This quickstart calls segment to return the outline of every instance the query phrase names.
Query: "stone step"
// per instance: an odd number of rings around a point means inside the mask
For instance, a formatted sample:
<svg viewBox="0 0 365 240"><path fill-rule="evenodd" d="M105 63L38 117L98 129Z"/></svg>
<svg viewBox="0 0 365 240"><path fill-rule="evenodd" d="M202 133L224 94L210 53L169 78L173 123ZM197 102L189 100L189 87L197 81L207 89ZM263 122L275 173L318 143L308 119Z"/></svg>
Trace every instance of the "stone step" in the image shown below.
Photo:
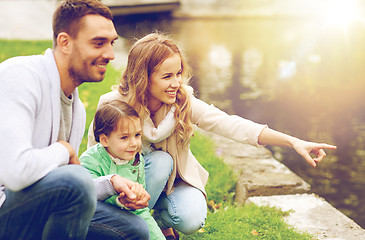
<svg viewBox="0 0 365 240"><path fill-rule="evenodd" d="M259 206L269 206L278 208L289 213L284 219L287 223L295 227L299 232L307 232L313 235L320 240L324 239L327 240L356 240L365 239L365 230L362 228L352 220L343 214L323 199L314 194L296 194L294 195L259 196L257 196L248 198L246 202L249 202Z"/></svg>
<svg viewBox="0 0 365 240"><path fill-rule="evenodd" d="M259 206L266 205L276 207L285 211L289 211L289 215L285 219L287 223L295 227L298 231L310 233L320 240L324 239L329 240L354 240L365 239L365 230L349 218L335 208L323 199L314 194L309 194L310 190L310 185L275 159L267 148L263 147L258 148L247 144L241 144L217 135L205 132L200 130L202 134L206 135L216 143L216 152L223 160L227 165L231 166L238 176L238 181L236 189L235 200L238 204L243 204L247 202L251 202Z"/></svg>
<svg viewBox="0 0 365 240"><path fill-rule="evenodd" d="M236 189L235 201L242 205L249 196L260 196L281 195L301 193L308 193L310 190L310 185L301 178L291 171L284 165L274 159L271 153L267 148L263 147L258 148L247 144L238 143L223 137L212 134L206 132L202 132L215 142L217 147L216 152L218 156L222 157L223 161L235 171L238 177Z"/></svg>

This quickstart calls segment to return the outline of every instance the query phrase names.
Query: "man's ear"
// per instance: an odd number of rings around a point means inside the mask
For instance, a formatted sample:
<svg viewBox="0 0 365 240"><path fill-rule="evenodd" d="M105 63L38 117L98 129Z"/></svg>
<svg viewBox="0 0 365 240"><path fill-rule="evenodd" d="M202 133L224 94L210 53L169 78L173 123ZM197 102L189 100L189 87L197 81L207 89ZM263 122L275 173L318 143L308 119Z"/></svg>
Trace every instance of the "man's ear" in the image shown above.
<svg viewBox="0 0 365 240"><path fill-rule="evenodd" d="M58 34L57 39L57 46L61 52L63 52L65 54L69 54L71 52L72 46L72 39L70 35L64 32L62 32Z"/></svg>
<svg viewBox="0 0 365 240"><path fill-rule="evenodd" d="M99 136L99 140L100 142L104 147L108 147L108 137L104 134L102 134Z"/></svg>

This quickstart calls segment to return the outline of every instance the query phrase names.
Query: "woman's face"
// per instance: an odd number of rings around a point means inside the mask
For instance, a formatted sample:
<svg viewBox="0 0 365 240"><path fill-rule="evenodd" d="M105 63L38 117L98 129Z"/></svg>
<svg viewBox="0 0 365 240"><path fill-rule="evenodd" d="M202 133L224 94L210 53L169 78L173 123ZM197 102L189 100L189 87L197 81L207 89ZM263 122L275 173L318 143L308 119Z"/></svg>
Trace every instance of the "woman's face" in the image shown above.
<svg viewBox="0 0 365 240"><path fill-rule="evenodd" d="M176 96L182 82L182 74L181 59L179 54L173 54L165 60L157 70L151 75L148 88L149 92L149 105L148 107L151 112L154 113L164 104L172 104L176 102Z"/></svg>

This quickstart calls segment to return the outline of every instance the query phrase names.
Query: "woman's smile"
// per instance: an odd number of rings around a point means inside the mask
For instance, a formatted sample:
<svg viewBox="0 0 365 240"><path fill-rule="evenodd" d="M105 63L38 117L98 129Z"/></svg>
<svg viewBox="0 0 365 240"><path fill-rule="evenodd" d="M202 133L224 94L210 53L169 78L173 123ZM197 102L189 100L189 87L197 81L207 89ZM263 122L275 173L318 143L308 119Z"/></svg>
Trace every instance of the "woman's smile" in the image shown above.
<svg viewBox="0 0 365 240"><path fill-rule="evenodd" d="M149 107L154 108L161 107L161 103L168 104L174 104L176 101L176 96L182 82L182 75L181 77L182 69L182 65L181 58L179 54L173 54L164 61L158 69L158 70L151 75L149 87L150 100Z"/></svg>

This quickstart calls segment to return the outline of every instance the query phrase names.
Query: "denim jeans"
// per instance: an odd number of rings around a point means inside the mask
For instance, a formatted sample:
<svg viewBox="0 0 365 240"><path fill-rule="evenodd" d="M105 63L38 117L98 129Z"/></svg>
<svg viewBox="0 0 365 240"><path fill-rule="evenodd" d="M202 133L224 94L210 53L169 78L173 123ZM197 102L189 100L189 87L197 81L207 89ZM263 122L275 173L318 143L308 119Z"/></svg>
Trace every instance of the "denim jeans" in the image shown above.
<svg viewBox="0 0 365 240"><path fill-rule="evenodd" d="M32 185L20 191L14 192L6 190L6 199L4 203L0 208L0 239L20 239L24 240L29 239L48 239L52 240L79 239L84 239L87 233L90 221L94 213L96 205L96 195L92 178L87 170L78 165L67 165L58 168L52 171L43 178Z"/></svg>
<svg viewBox="0 0 365 240"><path fill-rule="evenodd" d="M153 208L164 189L166 184L173 169L173 160L171 156L167 153L163 151L155 151L143 156L145 161L145 175L146 189L148 193L149 193L151 197L149 201L149 208L153 210Z"/></svg>
<svg viewBox="0 0 365 240"><path fill-rule="evenodd" d="M163 190L171 173L173 164L171 156L162 151L156 151L144 156L146 163L145 172L146 170L146 189L151 196L149 207L155 210L154 215L155 219L159 226L163 229L171 227L186 234L191 234L203 227L207 214L207 206L204 194L198 189L186 183L181 179L176 181L174 185L174 190L168 197Z"/></svg>
<svg viewBox="0 0 365 240"><path fill-rule="evenodd" d="M109 240L126 239L145 240L149 239L149 229L147 223L140 217L136 215L131 212L112 205L110 204L98 201L96 209L95 214L92 219L90 224L89 231L86 238L88 240Z"/></svg>

